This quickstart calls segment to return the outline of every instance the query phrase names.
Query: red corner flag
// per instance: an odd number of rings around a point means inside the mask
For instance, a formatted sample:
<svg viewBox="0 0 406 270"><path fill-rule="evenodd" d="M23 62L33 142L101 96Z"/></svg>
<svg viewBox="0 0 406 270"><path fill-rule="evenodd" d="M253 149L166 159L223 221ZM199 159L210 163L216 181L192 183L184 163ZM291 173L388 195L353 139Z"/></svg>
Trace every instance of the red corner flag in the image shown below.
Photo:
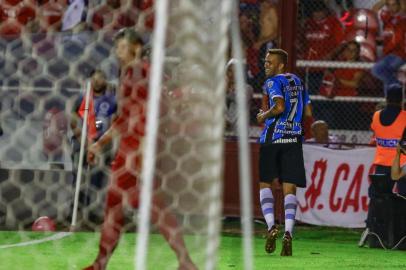
<svg viewBox="0 0 406 270"><path fill-rule="evenodd" d="M87 123L87 137L90 142L94 142L97 137L96 120L94 105L93 96L93 90L90 90L90 95L88 116ZM86 102L86 93L83 97L78 113L81 118L84 119Z"/></svg>

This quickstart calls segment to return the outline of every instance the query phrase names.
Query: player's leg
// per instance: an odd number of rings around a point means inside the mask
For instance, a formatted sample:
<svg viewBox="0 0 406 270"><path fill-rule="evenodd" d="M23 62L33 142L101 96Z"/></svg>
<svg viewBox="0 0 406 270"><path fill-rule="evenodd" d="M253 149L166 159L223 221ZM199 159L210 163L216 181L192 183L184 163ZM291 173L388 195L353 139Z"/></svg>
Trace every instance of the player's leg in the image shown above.
<svg viewBox="0 0 406 270"><path fill-rule="evenodd" d="M296 185L291 183L283 183L284 202L285 220L285 232L288 232L291 236L292 234L295 221L296 211L297 206L296 191Z"/></svg>
<svg viewBox="0 0 406 270"><path fill-rule="evenodd" d="M281 256L292 256L292 237L295 221L297 205L296 191L296 187L306 187L306 180L303 156L302 144L299 142L297 143L291 143L280 145L284 149L281 152L281 179L283 183L285 222L285 231L282 244Z"/></svg>
<svg viewBox="0 0 406 270"><path fill-rule="evenodd" d="M296 185L291 183L283 183L284 202L285 222L285 231L284 236L282 241L282 245L281 256L292 256L292 235L295 222L296 211L297 207L296 190Z"/></svg>
<svg viewBox="0 0 406 270"><path fill-rule="evenodd" d="M262 212L264 217L267 224L268 230L270 230L275 226L274 207L274 199L272 190L271 185L270 183L262 182L260 182L260 203Z"/></svg>
<svg viewBox="0 0 406 270"><path fill-rule="evenodd" d="M152 223L156 225L161 233L175 253L178 259L179 263L179 270L197 270L197 268L192 261L189 254L184 241L183 234L182 230L178 223L177 219L173 212L169 210L165 203L160 196L155 194L152 199L152 203L151 218Z"/></svg>
<svg viewBox="0 0 406 270"><path fill-rule="evenodd" d="M102 270L106 269L108 261L117 245L121 234L122 228L124 222L123 211L123 190L114 183L109 186L107 194L104 221L101 230L101 237L99 245L99 252L95 261L91 266L84 269L86 270Z"/></svg>
<svg viewBox="0 0 406 270"><path fill-rule="evenodd" d="M262 212L265 220L267 224L268 230L265 246L265 250L267 253L271 253L275 251L276 246L275 242L278 234L278 230L275 224L274 209L274 199L271 187L271 184L275 179L277 175L276 161L273 156L275 155L270 146L266 145L261 145L260 148L259 166L260 178L260 182L259 186L260 192L260 203Z"/></svg>

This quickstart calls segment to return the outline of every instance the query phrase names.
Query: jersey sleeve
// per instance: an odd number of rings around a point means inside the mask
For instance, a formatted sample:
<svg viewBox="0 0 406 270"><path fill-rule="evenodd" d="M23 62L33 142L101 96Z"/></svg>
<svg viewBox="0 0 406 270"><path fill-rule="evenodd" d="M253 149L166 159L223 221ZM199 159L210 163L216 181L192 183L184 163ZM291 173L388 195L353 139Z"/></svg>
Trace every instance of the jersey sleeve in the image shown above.
<svg viewBox="0 0 406 270"><path fill-rule="evenodd" d="M270 99L274 99L275 97L279 97L284 98L284 96L282 92L282 85L280 81L274 78L270 79L268 79L265 84L265 87L266 93L269 97Z"/></svg>

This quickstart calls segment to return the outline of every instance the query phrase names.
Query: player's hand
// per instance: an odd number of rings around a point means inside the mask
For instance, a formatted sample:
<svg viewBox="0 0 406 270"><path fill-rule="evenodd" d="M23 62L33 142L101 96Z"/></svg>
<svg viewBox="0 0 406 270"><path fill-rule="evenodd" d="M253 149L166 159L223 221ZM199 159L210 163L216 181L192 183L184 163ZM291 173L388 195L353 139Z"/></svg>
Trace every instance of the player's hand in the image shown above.
<svg viewBox="0 0 406 270"><path fill-rule="evenodd" d="M266 119L266 116L264 111L260 109L259 112L256 117L257 118L257 122L260 124L264 123Z"/></svg>
<svg viewBox="0 0 406 270"><path fill-rule="evenodd" d="M94 143L88 147L87 154L87 160L88 164L93 165L97 164L96 163L96 157L99 153L101 149L98 143Z"/></svg>

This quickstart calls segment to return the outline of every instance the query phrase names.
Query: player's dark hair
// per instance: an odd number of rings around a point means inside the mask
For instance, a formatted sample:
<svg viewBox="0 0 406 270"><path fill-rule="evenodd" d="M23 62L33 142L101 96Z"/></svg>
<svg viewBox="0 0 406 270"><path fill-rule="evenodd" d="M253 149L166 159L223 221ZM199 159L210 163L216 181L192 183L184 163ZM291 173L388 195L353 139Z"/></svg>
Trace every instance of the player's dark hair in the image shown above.
<svg viewBox="0 0 406 270"><path fill-rule="evenodd" d="M89 77L94 77L92 76L96 74L96 73L100 74L105 78L107 77L105 72L101 69L99 68L95 68L97 69L93 69L89 74Z"/></svg>
<svg viewBox="0 0 406 270"><path fill-rule="evenodd" d="M281 49L269 49L268 52L268 54L271 54L278 55L278 56L282 62L286 66L288 62L288 54L285 50Z"/></svg>
<svg viewBox="0 0 406 270"><path fill-rule="evenodd" d="M347 42L345 46L345 50L346 49L351 45L355 45L357 49L357 55L356 60L359 61L361 56L360 57L361 47L360 43L356 42L358 41L352 40L348 42Z"/></svg>
<svg viewBox="0 0 406 270"><path fill-rule="evenodd" d="M137 44L144 45L144 42L140 34L133 29L131 28L122 28L115 34L114 38L114 42L116 42L121 39L123 39L123 38L127 40L131 43L133 44Z"/></svg>

